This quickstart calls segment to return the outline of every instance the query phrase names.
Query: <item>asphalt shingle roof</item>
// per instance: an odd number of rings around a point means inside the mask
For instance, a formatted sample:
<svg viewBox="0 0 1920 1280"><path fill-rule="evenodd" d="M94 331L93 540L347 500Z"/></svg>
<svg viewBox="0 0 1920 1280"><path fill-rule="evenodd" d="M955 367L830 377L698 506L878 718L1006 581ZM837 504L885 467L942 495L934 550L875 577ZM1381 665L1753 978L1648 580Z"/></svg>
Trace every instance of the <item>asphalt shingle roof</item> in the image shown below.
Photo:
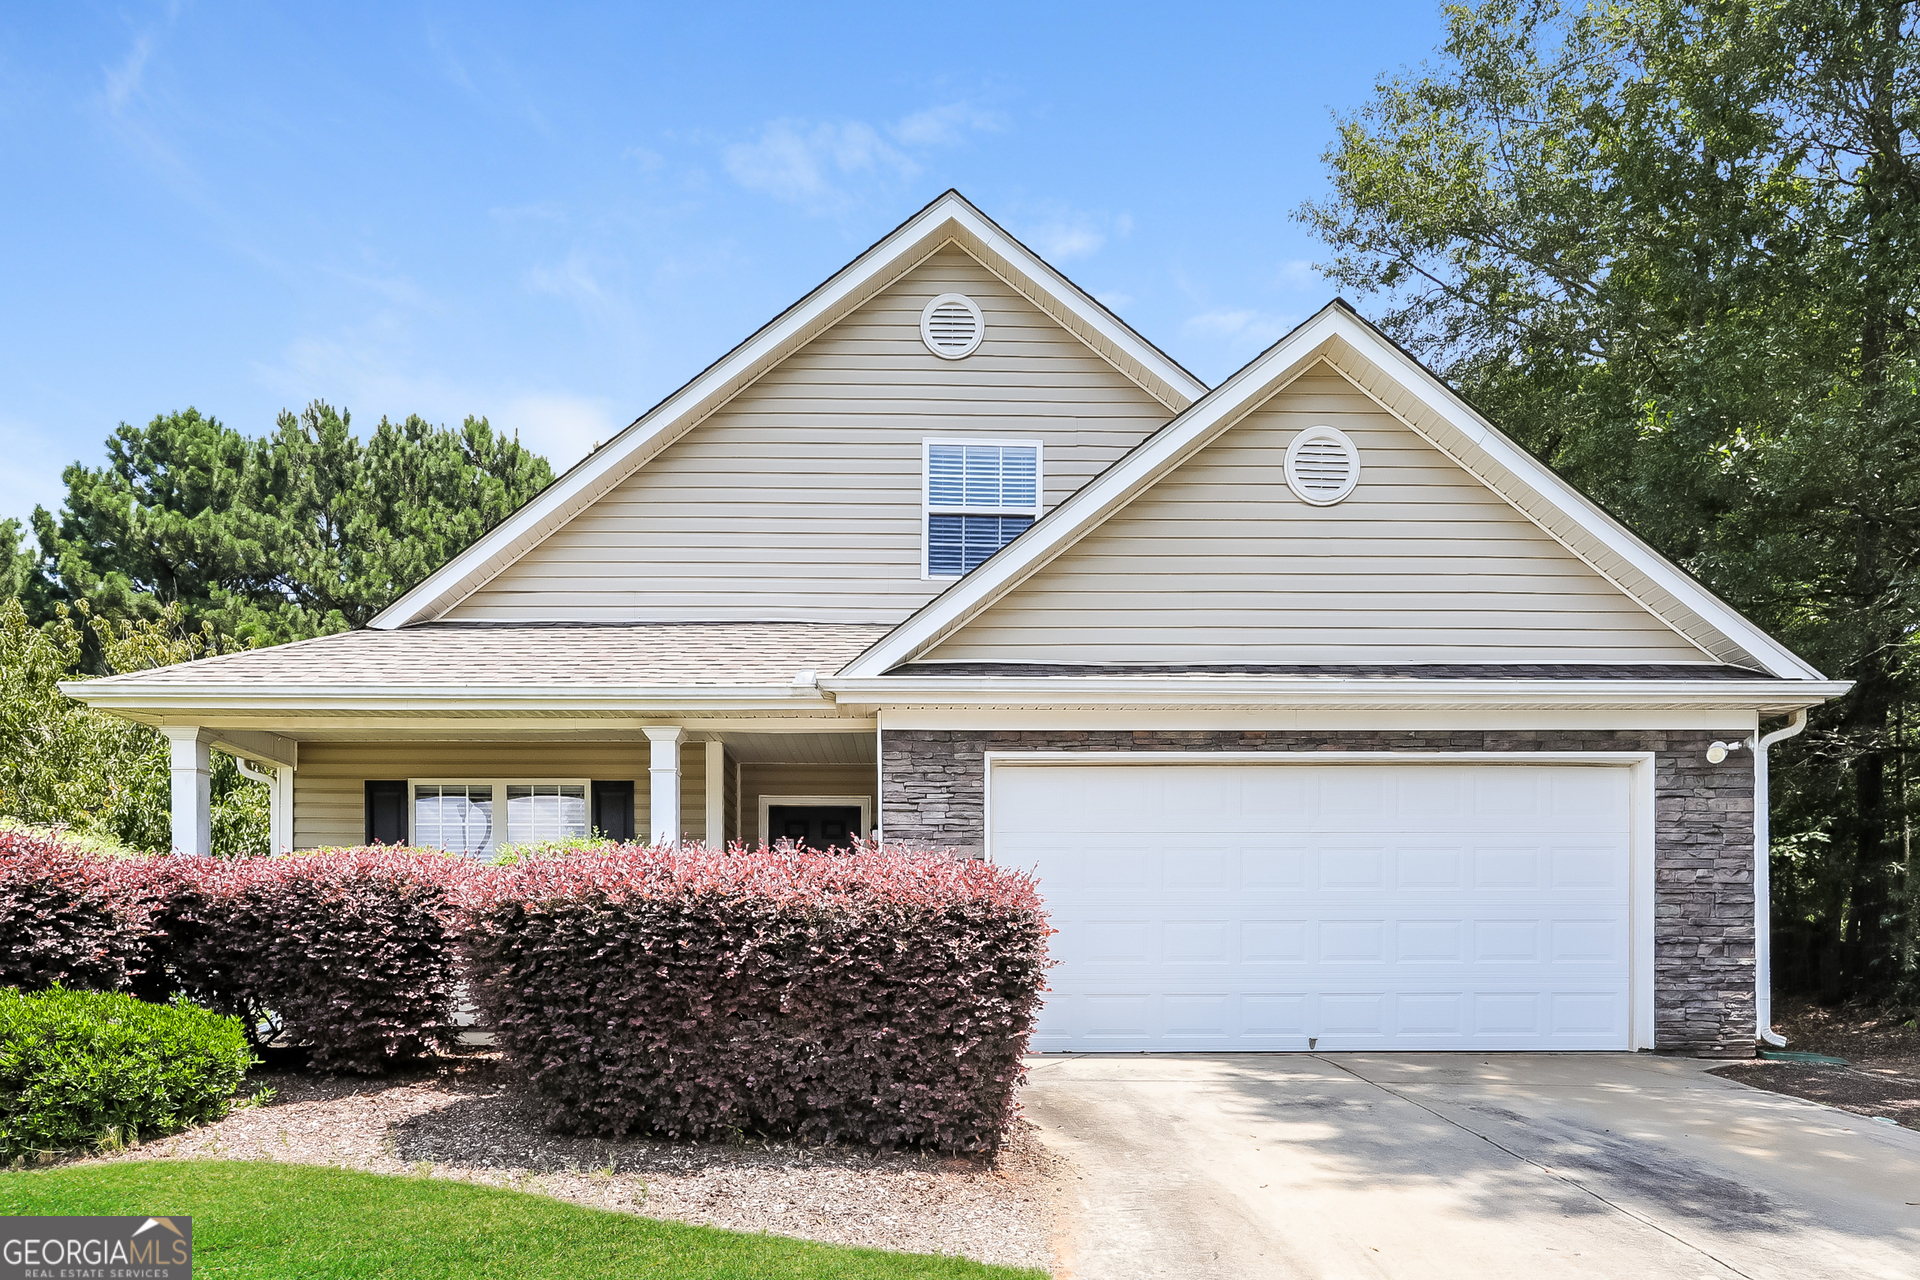
<svg viewBox="0 0 1920 1280"><path fill-rule="evenodd" d="M360 630L106 678L99 684L362 686L523 686L728 687L787 685L805 668L828 676L892 628L884 624L824 624L764 622L677 622L673 623L431 623L395 630Z"/></svg>

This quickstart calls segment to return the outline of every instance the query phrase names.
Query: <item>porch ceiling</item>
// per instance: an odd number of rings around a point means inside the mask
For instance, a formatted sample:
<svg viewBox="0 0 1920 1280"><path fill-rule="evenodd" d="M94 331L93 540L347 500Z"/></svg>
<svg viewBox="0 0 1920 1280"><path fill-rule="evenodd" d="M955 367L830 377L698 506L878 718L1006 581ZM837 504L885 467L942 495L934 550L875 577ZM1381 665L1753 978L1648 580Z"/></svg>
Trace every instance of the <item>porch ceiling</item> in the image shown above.
<svg viewBox="0 0 1920 1280"><path fill-rule="evenodd" d="M876 735L872 731L861 733L763 733L730 731L712 735L723 742L732 756L741 763L828 764L874 764L877 760Z"/></svg>

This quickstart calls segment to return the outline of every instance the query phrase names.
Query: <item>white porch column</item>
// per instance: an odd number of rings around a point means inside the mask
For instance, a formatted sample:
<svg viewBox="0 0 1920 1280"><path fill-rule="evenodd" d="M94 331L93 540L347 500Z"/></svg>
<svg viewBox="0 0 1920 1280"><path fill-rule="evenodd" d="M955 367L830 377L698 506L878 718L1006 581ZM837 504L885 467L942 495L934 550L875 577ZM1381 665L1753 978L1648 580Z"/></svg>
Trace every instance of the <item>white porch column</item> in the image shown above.
<svg viewBox="0 0 1920 1280"><path fill-rule="evenodd" d="M169 741L171 764L171 844L174 853L205 856L211 853L210 778L210 732L195 726L165 726L162 731Z"/></svg>
<svg viewBox="0 0 1920 1280"><path fill-rule="evenodd" d="M705 744L705 843L709 849L723 848L725 844L724 811L725 772L724 767L724 746L720 741L710 740Z"/></svg>
<svg viewBox="0 0 1920 1280"><path fill-rule="evenodd" d="M651 743L650 780L650 842L678 847L681 831L680 798L680 746L686 731L681 727L661 728L648 727L644 731Z"/></svg>

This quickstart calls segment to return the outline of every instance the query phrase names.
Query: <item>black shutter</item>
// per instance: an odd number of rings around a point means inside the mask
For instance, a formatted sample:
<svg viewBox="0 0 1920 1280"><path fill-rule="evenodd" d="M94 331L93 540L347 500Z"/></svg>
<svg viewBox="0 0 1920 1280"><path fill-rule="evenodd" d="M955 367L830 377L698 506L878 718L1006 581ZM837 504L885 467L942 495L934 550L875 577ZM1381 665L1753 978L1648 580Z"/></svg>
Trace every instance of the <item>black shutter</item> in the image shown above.
<svg viewBox="0 0 1920 1280"><path fill-rule="evenodd" d="M600 835L617 841L628 842L634 838L634 806L635 784L632 780L620 781L595 781L591 783L592 792L593 826Z"/></svg>
<svg viewBox="0 0 1920 1280"><path fill-rule="evenodd" d="M407 805L408 785L405 780L389 781L370 781L365 782L365 830L367 843L406 844L408 836Z"/></svg>

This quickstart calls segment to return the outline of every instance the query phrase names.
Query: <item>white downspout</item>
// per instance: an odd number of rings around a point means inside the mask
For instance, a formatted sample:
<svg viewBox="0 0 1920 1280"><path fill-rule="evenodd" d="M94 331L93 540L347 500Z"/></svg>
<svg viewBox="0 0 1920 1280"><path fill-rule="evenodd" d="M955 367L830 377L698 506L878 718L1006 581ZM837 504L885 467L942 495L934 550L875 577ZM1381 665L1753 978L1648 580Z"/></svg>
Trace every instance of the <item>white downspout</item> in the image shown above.
<svg viewBox="0 0 1920 1280"><path fill-rule="evenodd" d="M292 852L292 768L285 765L277 765L269 773L244 758L235 757L235 762L242 775L269 786L270 816L270 853L278 855Z"/></svg>
<svg viewBox="0 0 1920 1280"><path fill-rule="evenodd" d="M1756 732L1753 742L1754 774L1754 811L1755 983L1757 1040L1774 1048L1785 1047L1787 1039L1772 1029L1771 1004L1770 904L1770 828L1768 748L1773 744L1801 733L1807 726L1809 711L1802 709L1794 712L1788 726L1763 736Z"/></svg>

